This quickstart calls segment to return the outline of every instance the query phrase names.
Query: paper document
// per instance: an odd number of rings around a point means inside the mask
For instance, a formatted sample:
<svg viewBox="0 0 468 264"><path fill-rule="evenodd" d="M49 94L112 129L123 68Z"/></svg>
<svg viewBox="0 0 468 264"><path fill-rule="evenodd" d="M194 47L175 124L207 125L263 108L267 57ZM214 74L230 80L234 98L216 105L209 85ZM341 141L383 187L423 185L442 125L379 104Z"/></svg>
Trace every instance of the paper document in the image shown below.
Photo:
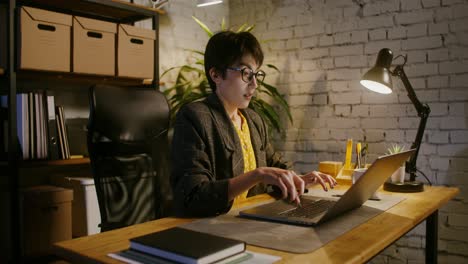
<svg viewBox="0 0 468 264"><path fill-rule="evenodd" d="M147 254L132 250L125 250L119 252L113 253L109 253L107 256L121 261L130 264L171 264L176 263L169 260L164 259L152 256ZM276 262L282 258L277 256L249 251L244 252L239 254L225 259L215 263L218 264L235 264L239 263L246 264L270 264Z"/></svg>

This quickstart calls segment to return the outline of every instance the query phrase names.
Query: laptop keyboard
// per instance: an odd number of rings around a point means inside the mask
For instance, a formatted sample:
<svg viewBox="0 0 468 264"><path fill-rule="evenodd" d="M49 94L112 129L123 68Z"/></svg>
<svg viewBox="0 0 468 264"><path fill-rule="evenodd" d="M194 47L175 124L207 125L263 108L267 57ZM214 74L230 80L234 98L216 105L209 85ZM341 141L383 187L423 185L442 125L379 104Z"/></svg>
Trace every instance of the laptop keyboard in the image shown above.
<svg viewBox="0 0 468 264"><path fill-rule="evenodd" d="M336 203L336 201L326 200L305 200L305 199L301 201L301 207L298 207L292 210L280 213L281 216L292 217L299 217L310 218L314 217L319 214L324 212L327 210Z"/></svg>

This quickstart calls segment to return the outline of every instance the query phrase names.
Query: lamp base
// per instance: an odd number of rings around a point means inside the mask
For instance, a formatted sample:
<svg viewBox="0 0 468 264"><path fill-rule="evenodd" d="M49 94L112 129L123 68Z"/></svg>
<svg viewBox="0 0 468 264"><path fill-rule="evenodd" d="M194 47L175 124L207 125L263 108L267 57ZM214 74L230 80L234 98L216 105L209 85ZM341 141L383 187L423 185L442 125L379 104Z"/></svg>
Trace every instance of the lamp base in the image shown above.
<svg viewBox="0 0 468 264"><path fill-rule="evenodd" d="M383 189L386 191L393 192L410 193L419 192L423 192L424 190L424 184L420 182L416 181L406 181L402 183L397 183L385 182Z"/></svg>

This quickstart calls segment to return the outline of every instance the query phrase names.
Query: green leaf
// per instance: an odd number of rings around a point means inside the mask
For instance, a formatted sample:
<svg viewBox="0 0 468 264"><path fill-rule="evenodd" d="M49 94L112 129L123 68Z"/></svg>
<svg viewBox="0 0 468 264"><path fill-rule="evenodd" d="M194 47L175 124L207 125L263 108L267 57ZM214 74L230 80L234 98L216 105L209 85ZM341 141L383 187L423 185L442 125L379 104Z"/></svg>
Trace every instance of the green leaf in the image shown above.
<svg viewBox="0 0 468 264"><path fill-rule="evenodd" d="M167 73L170 71L175 70L173 69L181 68L181 66L175 66L177 67L172 67L163 72L160 77L161 78Z"/></svg>
<svg viewBox="0 0 468 264"><path fill-rule="evenodd" d="M191 49L184 49L184 50L192 52L196 54L198 54L204 56L204 52Z"/></svg>
<svg viewBox="0 0 468 264"><path fill-rule="evenodd" d="M250 25L252 26L249 26L243 31L248 32L249 32L253 30L255 27L255 25Z"/></svg>
<svg viewBox="0 0 468 264"><path fill-rule="evenodd" d="M221 23L221 30L224 31L226 30L225 18L223 16Z"/></svg>
<svg viewBox="0 0 468 264"><path fill-rule="evenodd" d="M256 99L252 100L251 105L252 108L259 114L264 117L264 119L270 127L272 127L278 131L279 133L281 129L279 117L275 111L269 104L264 101L260 99L256 98Z"/></svg>
<svg viewBox="0 0 468 264"><path fill-rule="evenodd" d="M394 144L392 144L392 146L388 148L387 149L387 154L396 154L402 152L406 150L406 146L402 145Z"/></svg>
<svg viewBox="0 0 468 264"><path fill-rule="evenodd" d="M247 24L245 23L243 24L238 28L236 32L239 33L239 32L243 32L244 30L247 26Z"/></svg>
<svg viewBox="0 0 468 264"><path fill-rule="evenodd" d="M204 74L204 70L203 69L199 69L199 68L187 65L183 65L185 66L181 66L181 71L184 72L191 72L193 71Z"/></svg>
<svg viewBox="0 0 468 264"><path fill-rule="evenodd" d="M291 123L292 121L293 123L292 116L292 115L290 111L289 106L287 102L281 94L279 93L277 88L264 82L262 82L261 85L267 89L271 94L271 96L276 102L280 104L280 105L286 112Z"/></svg>
<svg viewBox="0 0 468 264"><path fill-rule="evenodd" d="M280 70L274 65L270 64L266 64L266 66L275 70L278 72L280 72Z"/></svg>
<svg viewBox="0 0 468 264"><path fill-rule="evenodd" d="M209 37L212 37L213 36L213 32L202 22L194 16L192 16L192 17L203 30L207 33Z"/></svg>
<svg viewBox="0 0 468 264"><path fill-rule="evenodd" d="M194 63L198 65L204 66L204 59L199 59L201 60L198 60Z"/></svg>

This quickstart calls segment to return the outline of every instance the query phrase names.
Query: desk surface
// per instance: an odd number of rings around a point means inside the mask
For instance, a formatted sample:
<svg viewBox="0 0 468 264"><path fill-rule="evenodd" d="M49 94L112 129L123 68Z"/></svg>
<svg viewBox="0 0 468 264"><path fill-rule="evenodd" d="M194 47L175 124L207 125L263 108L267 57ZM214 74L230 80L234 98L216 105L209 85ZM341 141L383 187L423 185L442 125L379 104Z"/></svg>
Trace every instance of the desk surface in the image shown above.
<svg viewBox="0 0 468 264"><path fill-rule="evenodd" d="M424 192L406 194L385 192L390 195L405 195L406 199L387 211L371 219L367 222L355 228L317 250L307 254L297 254L251 246L246 247L250 250L282 257L281 263L301 263L313 261L319 263L362 263L370 259L409 231L441 207L458 193L459 189L448 187L426 187ZM55 245L55 253L65 259L78 263L122 263L106 256L106 254L123 250L129 248L129 239L138 236L172 227L192 221L193 219L165 218L107 232L57 243ZM247 200L242 206L246 206L271 199L268 195L259 195ZM345 186L340 186L339 189L348 188Z"/></svg>

